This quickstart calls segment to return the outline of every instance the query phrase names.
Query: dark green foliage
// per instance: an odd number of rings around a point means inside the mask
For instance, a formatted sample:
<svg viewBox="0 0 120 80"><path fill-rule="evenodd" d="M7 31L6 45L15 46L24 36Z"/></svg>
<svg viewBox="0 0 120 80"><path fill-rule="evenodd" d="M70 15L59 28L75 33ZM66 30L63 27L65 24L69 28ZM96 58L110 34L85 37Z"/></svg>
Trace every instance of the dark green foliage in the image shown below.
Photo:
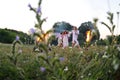
<svg viewBox="0 0 120 80"><path fill-rule="evenodd" d="M11 33L10 35L10 32L5 29L0 29L0 42L5 43L12 43L12 40L13 42L15 38L15 34Z"/></svg>
<svg viewBox="0 0 120 80"><path fill-rule="evenodd" d="M24 78L20 73L16 66L11 64L12 63L2 63L2 65L0 67L0 80L24 80Z"/></svg>
<svg viewBox="0 0 120 80"><path fill-rule="evenodd" d="M94 41L99 40L100 36L100 34L96 24L96 22L94 22L94 25L92 22L88 21L89 22L85 22L80 25L79 30L81 36L79 36L79 42L80 44L82 40L82 43L83 43L87 42L85 41L86 37L86 31L90 30L92 35L91 34L92 38L91 43L96 42ZM96 20L95 19L95 21L96 21ZM83 45L84 44L82 44L82 45Z"/></svg>
<svg viewBox="0 0 120 80"><path fill-rule="evenodd" d="M53 25L54 31L54 32L59 33L65 31L65 30L70 31L72 30L73 26L68 23L63 21L64 22L57 22Z"/></svg>
<svg viewBox="0 0 120 80"><path fill-rule="evenodd" d="M120 36L119 34L116 38L117 40L117 44L120 44Z"/></svg>
<svg viewBox="0 0 120 80"><path fill-rule="evenodd" d="M85 22L80 25L79 29L80 33L82 33L85 37L85 34L87 30L91 30L95 28L94 27L92 23L93 22L88 21L90 22Z"/></svg>
<svg viewBox="0 0 120 80"><path fill-rule="evenodd" d="M58 43L57 44L57 40L55 36L56 35L52 35L49 39L48 42L49 40L50 45L57 45Z"/></svg>
<svg viewBox="0 0 120 80"><path fill-rule="evenodd" d="M101 39L97 41L97 45L106 45L106 40L105 39Z"/></svg>
<svg viewBox="0 0 120 80"><path fill-rule="evenodd" d="M23 43L30 44L31 43L32 45L33 41L29 35L20 31L13 30L9 29L0 29L0 42L3 43L12 43L15 39L17 35L21 38L20 39Z"/></svg>
<svg viewBox="0 0 120 80"><path fill-rule="evenodd" d="M23 50L27 50L27 52L19 55L18 59L17 60L17 65L14 65L13 62L7 56L6 52L3 50L4 51L2 54L0 50L0 80L97 80L101 79L106 80L120 80L118 79L120 75L119 74L120 66L116 67L120 62L120 47L118 46L90 46L88 50L80 50L76 48L68 48L64 49L57 47L52 47L52 51L49 51L48 53L47 47L43 45L38 46L43 49L44 52L42 53L33 53L35 52L29 53L32 51L26 49L30 48L31 50L30 46L24 46ZM44 67L45 69L45 71L43 72L41 71L40 67ZM62 61L60 59L61 57L64 58ZM13 53L16 54L18 53ZM9 52L8 54L10 54Z"/></svg>
<svg viewBox="0 0 120 80"><path fill-rule="evenodd" d="M81 33L78 35L78 39L80 46L84 46L86 37L82 34Z"/></svg>

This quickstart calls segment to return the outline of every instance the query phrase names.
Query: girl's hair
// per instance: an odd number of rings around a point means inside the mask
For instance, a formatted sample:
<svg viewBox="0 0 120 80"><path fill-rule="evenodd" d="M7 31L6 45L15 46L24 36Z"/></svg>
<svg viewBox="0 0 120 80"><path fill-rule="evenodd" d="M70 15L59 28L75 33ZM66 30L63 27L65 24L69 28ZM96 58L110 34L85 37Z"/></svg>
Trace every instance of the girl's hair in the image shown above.
<svg viewBox="0 0 120 80"><path fill-rule="evenodd" d="M75 27L74 25L73 29L77 29L76 25Z"/></svg>
<svg viewBox="0 0 120 80"><path fill-rule="evenodd" d="M68 34L68 30L67 32L65 29L64 34Z"/></svg>

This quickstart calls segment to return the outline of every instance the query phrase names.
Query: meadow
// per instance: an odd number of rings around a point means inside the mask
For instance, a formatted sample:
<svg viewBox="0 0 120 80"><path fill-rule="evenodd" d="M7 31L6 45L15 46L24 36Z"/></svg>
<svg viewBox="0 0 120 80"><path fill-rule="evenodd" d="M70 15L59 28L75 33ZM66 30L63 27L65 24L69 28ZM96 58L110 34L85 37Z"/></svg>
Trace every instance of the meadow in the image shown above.
<svg viewBox="0 0 120 80"><path fill-rule="evenodd" d="M104 46L92 45L87 48L89 49L84 49L82 48L81 50L77 48L73 48L69 47L65 49L59 48L61 47L53 46L51 47L51 51L47 50L44 46L43 49L45 51L41 52L39 51L33 52L33 49L34 45L21 45L16 43L14 49L13 48L14 45L12 44L4 44L0 43L0 80L120 80L120 72L119 74L120 68L119 66L120 62L120 47L118 46Z"/></svg>
<svg viewBox="0 0 120 80"><path fill-rule="evenodd" d="M100 32L97 29L97 23L98 19L94 19L94 30L88 31L92 34L87 37L88 39L89 37L89 41L82 41L86 43L81 46L81 49L76 48L68 47L64 49L60 47L56 46L52 46L48 47L48 45L52 39L53 38L49 38L47 39L46 35L50 34L54 29L46 31L45 33L42 29L42 25L44 21L45 22L47 18L45 18L41 19L41 9L40 5L42 0L39 0L38 8L37 9L32 7L30 3L28 6L32 12L33 11L36 15L36 18L38 23L35 24L35 28L37 28L40 32L37 33L35 29L31 28L30 30L30 34L32 38L36 37L36 39L35 39L38 43L39 44L31 45L26 45L21 42L19 36L16 36L16 38L13 42L12 44L6 44L0 43L0 80L120 80L120 45L117 44L117 39L114 35L114 32L115 26L113 23L113 13L108 12L108 18L112 26L108 26L105 22L101 22L101 24L105 25L109 30L111 34L111 41L107 40L105 40L105 45L99 45L97 44L97 40L99 40L98 33L96 31ZM96 38L94 43L90 44L88 43L91 43L91 39L95 36L96 36L98 37L98 39ZM87 30L83 29L80 30L85 30L85 34L88 29L84 26L82 27L87 29ZM38 48L34 50L33 50L36 45Z"/></svg>

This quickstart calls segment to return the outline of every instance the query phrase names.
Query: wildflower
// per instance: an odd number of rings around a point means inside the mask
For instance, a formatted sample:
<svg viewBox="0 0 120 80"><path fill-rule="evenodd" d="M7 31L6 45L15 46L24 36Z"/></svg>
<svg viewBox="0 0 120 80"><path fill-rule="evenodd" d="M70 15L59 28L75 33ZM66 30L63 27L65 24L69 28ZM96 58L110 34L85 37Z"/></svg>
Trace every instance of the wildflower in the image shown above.
<svg viewBox="0 0 120 80"><path fill-rule="evenodd" d="M32 7L31 4L28 4L28 6L31 10Z"/></svg>
<svg viewBox="0 0 120 80"><path fill-rule="evenodd" d="M108 46L105 46L106 51L108 48Z"/></svg>
<svg viewBox="0 0 120 80"><path fill-rule="evenodd" d="M120 47L117 47L118 51L120 51Z"/></svg>
<svg viewBox="0 0 120 80"><path fill-rule="evenodd" d="M19 36L16 36L16 41L17 41L21 38Z"/></svg>
<svg viewBox="0 0 120 80"><path fill-rule="evenodd" d="M82 76L79 77L84 78L83 74Z"/></svg>
<svg viewBox="0 0 120 80"><path fill-rule="evenodd" d="M99 55L99 53L95 53L98 55Z"/></svg>
<svg viewBox="0 0 120 80"><path fill-rule="evenodd" d="M37 12L36 10L37 14L41 13L41 7L38 7Z"/></svg>
<svg viewBox="0 0 120 80"><path fill-rule="evenodd" d="M112 63L112 65L115 65L116 63L116 59L114 59Z"/></svg>
<svg viewBox="0 0 120 80"><path fill-rule="evenodd" d="M64 57L60 57L59 59L61 62L64 61Z"/></svg>
<svg viewBox="0 0 120 80"><path fill-rule="evenodd" d="M102 57L103 58L108 58L107 52L106 51Z"/></svg>
<svg viewBox="0 0 120 80"><path fill-rule="evenodd" d="M71 48L73 47L68 47Z"/></svg>
<svg viewBox="0 0 120 80"><path fill-rule="evenodd" d="M40 67L40 71L43 72L46 70L44 67Z"/></svg>
<svg viewBox="0 0 120 80"><path fill-rule="evenodd" d="M115 71L116 70L119 68L119 64L115 64L113 67Z"/></svg>
<svg viewBox="0 0 120 80"><path fill-rule="evenodd" d="M105 54L101 57L103 58L107 58L109 57Z"/></svg>
<svg viewBox="0 0 120 80"><path fill-rule="evenodd" d="M29 30L30 34L34 34L35 33L35 29L32 28Z"/></svg>
<svg viewBox="0 0 120 80"><path fill-rule="evenodd" d="M91 73L89 73L88 76L91 76Z"/></svg>
<svg viewBox="0 0 120 80"><path fill-rule="evenodd" d="M64 70L64 71L68 71L68 67L66 66Z"/></svg>
<svg viewBox="0 0 120 80"><path fill-rule="evenodd" d="M83 54L83 51L80 51L81 54Z"/></svg>
<svg viewBox="0 0 120 80"><path fill-rule="evenodd" d="M119 64L117 60L118 59L114 59L112 63L114 71L115 69L116 71L119 67Z"/></svg>
<svg viewBox="0 0 120 80"><path fill-rule="evenodd" d="M39 48L36 48L35 51L38 52L39 50Z"/></svg>
<svg viewBox="0 0 120 80"><path fill-rule="evenodd" d="M20 49L19 48L18 53L22 53L22 49Z"/></svg>

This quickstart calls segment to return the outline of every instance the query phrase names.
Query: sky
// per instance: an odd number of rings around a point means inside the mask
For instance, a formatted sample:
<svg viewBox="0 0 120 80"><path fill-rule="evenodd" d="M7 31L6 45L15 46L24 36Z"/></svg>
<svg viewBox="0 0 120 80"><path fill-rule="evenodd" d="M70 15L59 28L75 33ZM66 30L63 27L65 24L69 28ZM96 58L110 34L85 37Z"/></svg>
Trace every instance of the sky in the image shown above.
<svg viewBox="0 0 120 80"><path fill-rule="evenodd" d="M47 30L51 29L54 24L54 23L64 21L69 23L72 25L79 27L81 24L81 23L89 21L93 21L93 18L97 18L99 19L98 24L98 28L100 32L101 36L101 38L105 38L105 36L110 34L109 30L104 26L99 23L102 21L108 23L107 16L107 12L109 11L114 13L114 20L115 24L119 26L119 27L116 27L115 32L116 35L120 34L120 25L116 23L119 22L120 24L120 21L117 17L117 12L120 12L120 0L42 0L41 11L42 9L42 18L48 17L46 22L42 25L43 29L47 31ZM12 29L25 32L28 33L28 32L30 28L34 28L34 24L38 22L36 20L35 17L35 13L29 10L28 4L30 3L32 6L37 8L37 5L39 0L0 0L0 28L5 28Z"/></svg>

